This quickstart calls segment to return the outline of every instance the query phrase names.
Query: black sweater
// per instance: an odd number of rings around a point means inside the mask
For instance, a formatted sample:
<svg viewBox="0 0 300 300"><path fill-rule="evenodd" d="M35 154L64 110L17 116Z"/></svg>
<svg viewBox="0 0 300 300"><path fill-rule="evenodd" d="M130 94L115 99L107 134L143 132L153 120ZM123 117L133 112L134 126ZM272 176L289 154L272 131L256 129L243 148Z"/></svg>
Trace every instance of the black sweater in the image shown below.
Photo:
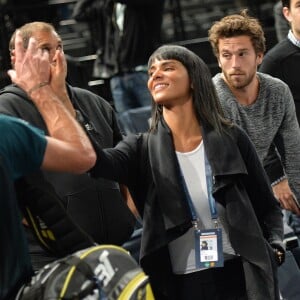
<svg viewBox="0 0 300 300"><path fill-rule="evenodd" d="M300 65L300 48L293 44L289 39L286 39L274 46L265 56L259 70L261 72L269 74L282 80L288 85L293 95L295 103L298 123L300 119L300 79L299 75Z"/></svg>

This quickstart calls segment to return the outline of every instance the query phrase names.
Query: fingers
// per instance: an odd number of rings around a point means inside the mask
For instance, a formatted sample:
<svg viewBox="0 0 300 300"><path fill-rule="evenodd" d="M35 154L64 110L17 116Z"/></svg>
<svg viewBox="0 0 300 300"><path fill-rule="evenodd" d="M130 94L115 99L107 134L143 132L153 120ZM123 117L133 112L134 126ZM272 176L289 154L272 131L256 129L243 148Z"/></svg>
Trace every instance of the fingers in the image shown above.
<svg viewBox="0 0 300 300"><path fill-rule="evenodd" d="M275 196L279 201L282 207L283 208L287 210L291 211L299 215L300 214L300 210L296 203L295 198L296 200L295 196L290 188L287 178L286 180L281 181L277 184L272 187Z"/></svg>
<svg viewBox="0 0 300 300"><path fill-rule="evenodd" d="M56 60L57 67L60 71L61 70L63 69L63 51L59 49L56 50L56 54L57 62Z"/></svg>
<svg viewBox="0 0 300 300"><path fill-rule="evenodd" d="M293 193L290 201L291 209L292 207L292 212L293 212L298 215L300 215L300 208L296 198L294 194Z"/></svg>
<svg viewBox="0 0 300 300"><path fill-rule="evenodd" d="M26 56L40 56L43 60L48 61L49 61L49 53L46 49L42 49L38 48L38 44L36 40L32 37L29 38L28 45L27 49L24 48L23 41L20 31L16 31L15 43L15 47L14 52L16 59L16 63L22 63L24 60Z"/></svg>
<svg viewBox="0 0 300 300"><path fill-rule="evenodd" d="M66 66L66 62L63 50L59 49L57 49L55 55L55 64L53 65L52 66L55 71L53 72L55 72L63 77L66 75L66 71L67 67Z"/></svg>
<svg viewBox="0 0 300 300"><path fill-rule="evenodd" d="M31 36L29 40L27 49L24 48L24 42L22 37L19 31L17 31L15 39L14 60L14 70L9 70L8 74L13 82L19 86L25 91L30 91L33 87L38 86L40 83L49 82L50 74L49 51L39 48L38 42Z"/></svg>
<svg viewBox="0 0 300 300"><path fill-rule="evenodd" d="M294 197L296 197L292 194L288 194L290 195L282 195L277 199L279 200L282 207L283 208L287 210L291 211L296 214L299 215L300 215L300 210L298 206L295 201Z"/></svg>
<svg viewBox="0 0 300 300"><path fill-rule="evenodd" d="M60 53L61 51L60 50L56 50L55 55L55 60L51 65L51 72L52 76L56 77L60 75L61 74L63 69L62 70L63 65L61 53Z"/></svg>
<svg viewBox="0 0 300 300"><path fill-rule="evenodd" d="M55 56L55 63L51 64L51 85L52 87L56 92L60 92L65 89L65 84L66 74L67 70L65 57L63 52L61 49L57 49L54 58Z"/></svg>
<svg viewBox="0 0 300 300"><path fill-rule="evenodd" d="M20 31L18 31L16 32L15 43L15 52L16 62L18 63L22 63L25 57L29 55L30 56L32 56L38 53L39 55L46 54L47 56L47 51L45 51L45 52L38 48L38 45L36 40L32 37L29 38L28 45L27 49L25 49L23 39L21 34Z"/></svg>
<svg viewBox="0 0 300 300"><path fill-rule="evenodd" d="M25 50L23 46L23 40L20 31L17 31L16 33L15 42L15 46L14 53L16 60L15 62L16 64L22 62L25 55Z"/></svg>

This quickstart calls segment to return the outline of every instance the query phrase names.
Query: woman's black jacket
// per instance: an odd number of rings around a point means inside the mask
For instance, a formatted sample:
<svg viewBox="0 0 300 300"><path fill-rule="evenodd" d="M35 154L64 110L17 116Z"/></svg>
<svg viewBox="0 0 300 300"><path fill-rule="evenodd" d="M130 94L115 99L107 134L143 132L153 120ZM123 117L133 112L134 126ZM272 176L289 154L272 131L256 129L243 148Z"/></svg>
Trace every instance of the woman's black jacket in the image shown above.
<svg viewBox="0 0 300 300"><path fill-rule="evenodd" d="M219 134L214 130L207 128L203 128L203 138L205 151L212 169L213 179L213 194L216 200L226 208L230 240L235 252L242 257L245 274L248 299L254 300L279 299L276 278L276 266L272 245L282 247L283 231L282 214L278 203L273 195L265 173L260 162L253 145L246 134L237 125L226 129L227 133ZM175 299L171 268L167 244L181 235L192 226L191 217L180 178L180 174L171 132L163 120L159 124L156 132L129 137L120 143L113 149L97 149L98 160L92 172L93 176L101 176L125 183L130 189L137 207L143 219L143 233L141 249L141 264L145 272L149 275L153 290L157 299Z"/></svg>

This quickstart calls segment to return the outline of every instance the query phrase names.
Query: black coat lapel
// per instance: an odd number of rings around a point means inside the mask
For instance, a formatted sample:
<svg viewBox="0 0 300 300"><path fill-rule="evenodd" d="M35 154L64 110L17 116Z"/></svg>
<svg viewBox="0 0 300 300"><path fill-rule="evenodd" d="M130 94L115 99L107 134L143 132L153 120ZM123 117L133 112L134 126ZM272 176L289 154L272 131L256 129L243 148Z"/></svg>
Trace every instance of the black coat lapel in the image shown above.
<svg viewBox="0 0 300 300"><path fill-rule="evenodd" d="M149 135L149 157L153 175L155 186L160 197L159 203L163 215L166 231L180 225L186 224L187 220L191 220L191 219L181 182L178 162L174 148L172 136L170 131L166 124L162 122L160 122L156 133Z"/></svg>

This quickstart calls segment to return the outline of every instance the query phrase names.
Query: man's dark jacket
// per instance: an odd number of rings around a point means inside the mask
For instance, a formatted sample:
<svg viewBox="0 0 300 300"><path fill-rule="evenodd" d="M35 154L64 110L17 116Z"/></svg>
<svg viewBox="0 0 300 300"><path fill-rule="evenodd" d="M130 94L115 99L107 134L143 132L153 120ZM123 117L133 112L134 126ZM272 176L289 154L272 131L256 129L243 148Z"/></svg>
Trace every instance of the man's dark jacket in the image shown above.
<svg viewBox="0 0 300 300"><path fill-rule="evenodd" d="M18 197L20 203L26 199L34 202L34 197L41 199L46 202L56 201L58 197L73 220L78 225L98 243L121 245L128 240L134 228L135 220L120 193L119 186L116 182L103 179L93 179L87 174L77 175L66 173L40 171L29 176L24 177L18 182L16 186ZM122 137L119 130L112 108L104 99L86 90L81 89L68 86L68 92L75 109L81 114L81 118L86 131L94 143L98 143L102 147L111 147L117 144ZM31 100L30 101L22 90L15 86L9 86L0 91L0 113L18 117L23 119L35 126L42 129L47 133L47 129L41 116Z"/></svg>
<svg viewBox="0 0 300 300"><path fill-rule="evenodd" d="M234 125L228 130L228 134L220 135L213 130L203 127L203 136L205 151L211 166L214 179L213 194L217 202L225 206L228 223L230 241L237 254L241 255L245 272L248 300L270 300L279 299L276 277L276 265L271 244L283 248L282 240L283 236L282 214L279 206L273 195L264 172L253 145L243 131ZM131 136L119 143L115 149L97 149L98 160L92 172L93 176L101 176L119 181L127 184L131 191L136 205L143 219L143 233L141 249L141 264L146 273L150 276L150 280L157 299L176 299L175 291L168 249L168 243L177 238L192 226L190 213L181 181L179 168L171 133L163 120L159 125L157 133L150 133L147 141L147 135Z"/></svg>
<svg viewBox="0 0 300 300"><path fill-rule="evenodd" d="M129 71L134 71L135 66L146 65L150 56L161 43L161 27L163 18L164 4L164 0L79 0L74 8L72 16L79 21L85 21L88 23L94 44L95 50L98 56L94 66L94 77L109 78L116 74ZM117 3L125 4L124 23L122 34L117 26L115 9Z"/></svg>

